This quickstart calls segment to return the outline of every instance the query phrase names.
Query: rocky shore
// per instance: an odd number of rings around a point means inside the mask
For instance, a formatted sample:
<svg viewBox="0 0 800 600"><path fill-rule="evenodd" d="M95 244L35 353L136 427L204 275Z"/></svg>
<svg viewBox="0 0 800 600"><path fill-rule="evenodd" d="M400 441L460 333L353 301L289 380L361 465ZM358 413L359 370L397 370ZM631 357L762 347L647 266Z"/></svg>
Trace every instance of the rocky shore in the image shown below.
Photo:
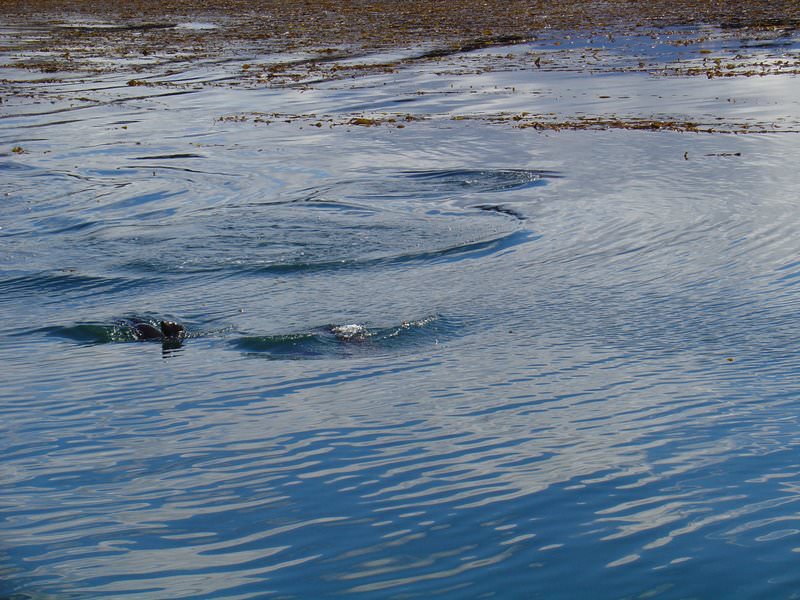
<svg viewBox="0 0 800 600"><path fill-rule="evenodd" d="M46 54L54 69L70 69L70 60L94 52L119 55L146 55L157 52L179 52L204 58L235 46L266 52L281 52L302 49L355 52L425 45L442 50L520 41L564 31L592 32L605 35L654 29L714 26L734 37L795 31L800 23L800 3L788 0L767 3L691 0L680 2L657 0L650 2L577 0L572 2L456 0L309 0L293 2L274 0L179 0L115 2L107 0L7 0L0 5L0 15L8 28L47 27L48 34L31 36L4 35L0 43L0 52ZM212 26L200 30L174 25L184 22L200 22Z"/></svg>

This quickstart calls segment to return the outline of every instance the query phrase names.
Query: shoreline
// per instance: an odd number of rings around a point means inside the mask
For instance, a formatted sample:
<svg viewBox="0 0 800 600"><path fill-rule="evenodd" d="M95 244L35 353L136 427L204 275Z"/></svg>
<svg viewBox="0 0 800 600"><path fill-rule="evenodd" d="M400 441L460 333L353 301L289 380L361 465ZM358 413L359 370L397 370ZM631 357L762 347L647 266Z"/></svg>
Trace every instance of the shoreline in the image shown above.
<svg viewBox="0 0 800 600"><path fill-rule="evenodd" d="M518 0L499 3L476 0L451 0L445 3L428 0L316 0L289 4L275 0L166 0L156 3L141 1L121 4L103 0L7 0L0 9L6 29L40 32L31 36L5 35L0 46L0 54L49 54L59 70L81 70L76 58L107 55L148 56L157 53L183 53L200 58L220 55L234 48L256 53L280 53L304 50L352 55L422 46L436 53L454 52L545 37L555 39L566 31L590 35L618 35L678 28L691 35L708 27L719 28L725 37L743 38L792 34L800 28L800 3L785 1L755 6L743 0L721 4L708 0L692 0L679 3L660 0L643 5L624 1L594 2L587 0L551 5ZM177 27L188 22L205 24L205 28ZM33 69L42 66L34 61Z"/></svg>
<svg viewBox="0 0 800 600"><path fill-rule="evenodd" d="M531 81L529 73L636 74L657 78L725 79L800 74L800 5L782 2L777 9L737 2L721 6L705 0L677 4L659 1L643 6L625 2L581 2L545 7L515 0L500 5L474 0L454 0L450 2L373 0L309 1L286 5L275 0L239 0L139 2L116 5L106 0L8 1L0 9L6 20L0 31L0 82L6 90L6 109L36 101L57 101L74 106L92 105L97 96L74 88L75 80L109 76L123 88L118 97L153 88L176 91L206 87L312 89L334 82L346 87L372 76L392 78L406 71L425 71L437 77L470 77L481 73L515 71L529 75L506 80L507 93L516 93L515 82ZM622 112L607 93L597 95L603 106L551 112L522 105L494 112L469 112L439 115L364 110L345 114L245 109L216 113L214 119L264 124L282 121L316 126L384 126L399 128L435 117L541 131L616 129L702 133L768 133L800 130L797 121L758 121L730 115L725 119L668 110ZM730 93L716 85L714 95Z"/></svg>

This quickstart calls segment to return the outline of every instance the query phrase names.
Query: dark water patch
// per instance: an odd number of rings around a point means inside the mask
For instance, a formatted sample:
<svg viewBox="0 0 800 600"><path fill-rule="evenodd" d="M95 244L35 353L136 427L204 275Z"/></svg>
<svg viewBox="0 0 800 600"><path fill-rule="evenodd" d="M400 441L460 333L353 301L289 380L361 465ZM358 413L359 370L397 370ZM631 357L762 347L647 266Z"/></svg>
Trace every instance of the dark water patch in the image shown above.
<svg viewBox="0 0 800 600"><path fill-rule="evenodd" d="M507 46L525 43L529 41L529 36L513 34L508 35L490 36L478 38L446 47L432 50L420 54L413 59L423 59L444 58L455 54L472 52L478 50L502 46Z"/></svg>
<svg viewBox="0 0 800 600"><path fill-rule="evenodd" d="M101 205L100 199L110 194L115 194L132 183L128 180L124 180L119 173L101 174L89 174L62 169L51 169L9 162L0 162L0 174L5 170L9 178L9 184L14 180L13 187L0 182L0 190L7 190L1 209L4 223L0 232L3 236L14 235L31 236L31 248L43 240L41 234L70 233L93 226L100 220L96 214L89 218L87 213L97 213Z"/></svg>
<svg viewBox="0 0 800 600"><path fill-rule="evenodd" d="M29 223L19 222L8 228L8 230L3 232L3 236L8 238L17 237L29 239L32 234L39 235L64 235L77 233L94 228L98 223L90 221L84 221L76 218L63 215L58 215L35 219Z"/></svg>
<svg viewBox="0 0 800 600"><path fill-rule="evenodd" d="M761 40L750 42L745 42L742 44L742 48L747 49L779 49L784 52L788 48L797 47L797 42L790 38L779 38L772 40Z"/></svg>
<svg viewBox="0 0 800 600"><path fill-rule="evenodd" d="M70 31L75 31L87 33L122 32L128 31L133 32L149 31L161 29L169 29L177 27L178 23L149 23L127 24L122 25L97 23L99 24L68 24L57 26L56 29L62 29Z"/></svg>
<svg viewBox="0 0 800 600"><path fill-rule="evenodd" d="M61 271L40 273L23 275L0 280L0 302L35 298L45 298L47 303L57 303L66 299L84 296L121 294L140 286L142 282L136 279L117 277L103 277L82 274L72 269L66 269Z"/></svg>
<svg viewBox="0 0 800 600"><path fill-rule="evenodd" d="M303 190L301 196L291 201L304 202L325 198L345 199L382 207L388 202L434 202L460 200L471 196L485 197L504 192L522 192L527 189L545 186L551 181L563 177L559 172L543 170L511 169L437 169L437 170L397 171L377 170L364 175L332 181L320 186Z"/></svg>
<svg viewBox="0 0 800 600"><path fill-rule="evenodd" d="M233 203L201 206L187 213L186 206L174 200L175 214L156 212L147 226L130 223L100 238L97 243L123 247L134 243L138 246L135 254L114 253L126 258L125 268L148 273L176 272L193 273L233 272L244 273L296 273L349 270L400 265L440 263L487 256L536 239L536 235L520 227L526 216L509 203L485 202L494 194L513 191L523 195L507 198L512 201L527 200L525 190L545 184L556 173L513 169L505 170L448 170L380 173L324 183L316 187L270 197L246 197ZM160 191L122 200L96 209L125 208L185 195L178 191L167 193ZM485 201L475 204L476 197Z"/></svg>
<svg viewBox="0 0 800 600"><path fill-rule="evenodd" d="M136 157L132 157L132 160L165 160L176 159L199 158L206 158L202 155L193 153L174 153L176 154L156 155L152 155Z"/></svg>
<svg viewBox="0 0 800 600"><path fill-rule="evenodd" d="M323 271L357 270L371 268L445 263L477 259L504 252L516 246L539 239L539 236L527 231L518 231L495 238L462 243L451 247L402 254L361 259L345 259L333 261L275 263L251 269L260 273L309 273Z"/></svg>
<svg viewBox="0 0 800 600"><path fill-rule="evenodd" d="M505 235L486 240L465 243L457 246L432 251L406 255L390 259L391 263L401 264L415 262L453 262L461 260L471 260L501 253L516 246L538 239L540 236L528 231L516 231Z"/></svg>
<svg viewBox="0 0 800 600"><path fill-rule="evenodd" d="M0 600L44 600L44 596L22 592L15 592L13 593L0 595Z"/></svg>
<svg viewBox="0 0 800 600"><path fill-rule="evenodd" d="M93 179L77 173L61 170L50 170L7 159L6 161L0 161L0 170L9 171L11 175L23 175L27 178L62 178L68 180L93 181Z"/></svg>
<svg viewBox="0 0 800 600"><path fill-rule="evenodd" d="M83 122L83 119L65 119L54 121L40 122L28 124L14 124L12 127L22 129L33 129L78 123ZM19 113L14 115L15 118L24 117L37 117L81 110L85 109L88 105L74 106L66 108L52 108L46 111L37 112ZM34 139L28 139L27 141L39 141ZM0 119L4 118L0 115Z"/></svg>
<svg viewBox="0 0 800 600"><path fill-rule="evenodd" d="M54 216L36 220L32 223L37 234L61 235L78 233L95 227L98 223L90 221L84 221L74 218L63 216ZM16 235L31 235L29 230L24 232L20 232Z"/></svg>
<svg viewBox="0 0 800 600"><path fill-rule="evenodd" d="M155 163L155 164L124 165L119 169L125 169L139 175L144 174L145 176L149 175L153 172L168 171L176 171L194 174L216 176L232 178L240 177L237 174L228 172L203 170Z"/></svg>
<svg viewBox="0 0 800 600"><path fill-rule="evenodd" d="M126 166L128 168L138 169L140 171L178 171L188 173L203 175L232 176L230 173L205 171L186 167L181 167L159 164L144 164L142 165L138 165L134 167Z"/></svg>
<svg viewBox="0 0 800 600"><path fill-rule="evenodd" d="M64 338L81 343L96 344L118 342L131 342L139 340L132 325L125 324L82 323L70 326L48 328L43 331L50 335Z"/></svg>
<svg viewBox="0 0 800 600"><path fill-rule="evenodd" d="M474 208L485 211L498 213L507 215L524 222L528 218L518 211L510 207L501 205L475 205Z"/></svg>
<svg viewBox="0 0 800 600"><path fill-rule="evenodd" d="M260 198L256 200L244 203L238 203L235 208L242 209L248 208L255 210L265 207L271 206L300 205L305 207L359 212L364 213L375 213L381 210L380 207L333 197L336 189L335 184L326 186L305 189L295 194L287 196L279 196L275 198ZM198 210L198 213L218 210L218 207L211 207Z"/></svg>
<svg viewBox="0 0 800 600"><path fill-rule="evenodd" d="M548 179L560 176L555 172L535 171L520 169L467 169L465 170L451 170L411 171L401 174L410 180L432 188L438 191L450 190L454 191L465 190L482 193L492 193L545 185Z"/></svg>
<svg viewBox="0 0 800 600"><path fill-rule="evenodd" d="M231 342L234 347L250 355L259 356L273 360L307 360L316 359L373 357L379 355L410 352L431 347L458 334L461 327L458 321L437 314L414 321L403 321L400 325L375 328L359 324L330 325L299 333L261 336L245 336Z"/></svg>
<svg viewBox="0 0 800 600"><path fill-rule="evenodd" d="M458 198L468 194L487 195L522 190L547 185L548 181L562 177L555 171L519 169L436 169L408 171L397 173L382 173L355 180L345 181L338 185L348 197L356 198L377 199L382 197L386 199L426 200Z"/></svg>
<svg viewBox="0 0 800 600"><path fill-rule="evenodd" d="M123 258L122 268L138 273L295 273L345 270L459 260L499 252L535 239L532 233L521 229L519 219L471 208L446 212L428 207L384 206L380 203L337 201L303 194L302 201L284 200L202 208L187 215L185 209L176 203L176 215L148 225L130 223L94 236L93 243L105 253ZM118 251L132 246L136 247L135 253Z"/></svg>
<svg viewBox="0 0 800 600"><path fill-rule="evenodd" d="M116 98L108 103L110 105L115 105L139 101L141 100L158 99L197 93L198 90L194 89L180 89L165 91L153 87L151 93L141 93L136 95L123 98ZM135 85L135 89L141 89L141 85ZM153 85L159 85L154 83Z"/></svg>
<svg viewBox="0 0 800 600"><path fill-rule="evenodd" d="M159 191L141 194L132 197L128 197L121 200L106 204L95 209L102 212L112 209L123 209L138 208L144 205L148 205L152 203L160 203L168 199L184 195L188 192L182 190L170 191Z"/></svg>
<svg viewBox="0 0 800 600"><path fill-rule="evenodd" d="M35 169L32 167L26 164L11 160L4 160L0 162L0 171L8 171L14 174L14 172L26 173L26 174ZM11 156L8 154L2 154L1 156Z"/></svg>
<svg viewBox="0 0 800 600"><path fill-rule="evenodd" d="M83 114L87 111L93 111L99 107L119 105L126 103L195 93L198 90L190 89L183 89L164 91L150 86L151 93L147 94L140 93L135 96L130 96L114 98L105 102L84 102L67 106L59 105L50 106L45 110L41 110L15 113L11 116L0 115L0 120L5 119L4 125L11 119L16 119L32 117L43 117L49 115L58 115L62 113L73 112ZM12 120L10 127L22 129L33 129L81 123L85 123L85 118L68 119L64 118L59 120L34 122L24 124L16 123ZM127 89L128 86L118 86ZM138 85L135 89L142 89Z"/></svg>

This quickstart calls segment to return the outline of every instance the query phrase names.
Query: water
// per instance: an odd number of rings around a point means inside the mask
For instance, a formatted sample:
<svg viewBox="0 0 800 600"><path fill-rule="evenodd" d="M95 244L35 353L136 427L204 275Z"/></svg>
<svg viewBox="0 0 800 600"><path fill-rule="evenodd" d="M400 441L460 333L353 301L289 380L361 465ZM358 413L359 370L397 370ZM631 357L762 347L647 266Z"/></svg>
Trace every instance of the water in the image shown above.
<svg viewBox="0 0 800 600"><path fill-rule="evenodd" d="M797 339L798 263L798 79L792 74L759 78L678 78L646 73L524 67L475 69L490 51L360 77L278 88L230 85L231 65L193 65L170 78L177 86L128 86L129 73L74 75L57 84L12 83L39 76L6 68L8 90L35 89L33 96L9 95L0 118L0 257L0 457L0 595L16 598L311 598L316 597L451 598L792 598L800 594L800 483ZM745 135L657 131L520 129L494 119L524 111L552 119L675 116L733 130L749 127L785 131ZM135 341L134 323L179 320L189 332L181 343ZM349 123L354 117L382 120L376 127ZM540 52L541 47L520 46L499 53Z"/></svg>

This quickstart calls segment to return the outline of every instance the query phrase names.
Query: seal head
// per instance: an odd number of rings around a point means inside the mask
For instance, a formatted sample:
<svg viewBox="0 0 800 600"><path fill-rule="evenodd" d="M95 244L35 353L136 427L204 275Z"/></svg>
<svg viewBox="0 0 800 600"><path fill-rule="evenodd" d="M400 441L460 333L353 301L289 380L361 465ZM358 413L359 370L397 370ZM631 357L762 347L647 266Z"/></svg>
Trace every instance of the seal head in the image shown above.
<svg viewBox="0 0 800 600"><path fill-rule="evenodd" d="M162 336L166 339L173 340L179 340L185 338L185 328L178 323L169 321L160 321L160 328Z"/></svg>
<svg viewBox="0 0 800 600"><path fill-rule="evenodd" d="M176 342L184 339L185 335L185 328L178 323L170 321L161 321L158 327L146 322L138 322L133 325L137 339L142 340L160 340L164 342Z"/></svg>

